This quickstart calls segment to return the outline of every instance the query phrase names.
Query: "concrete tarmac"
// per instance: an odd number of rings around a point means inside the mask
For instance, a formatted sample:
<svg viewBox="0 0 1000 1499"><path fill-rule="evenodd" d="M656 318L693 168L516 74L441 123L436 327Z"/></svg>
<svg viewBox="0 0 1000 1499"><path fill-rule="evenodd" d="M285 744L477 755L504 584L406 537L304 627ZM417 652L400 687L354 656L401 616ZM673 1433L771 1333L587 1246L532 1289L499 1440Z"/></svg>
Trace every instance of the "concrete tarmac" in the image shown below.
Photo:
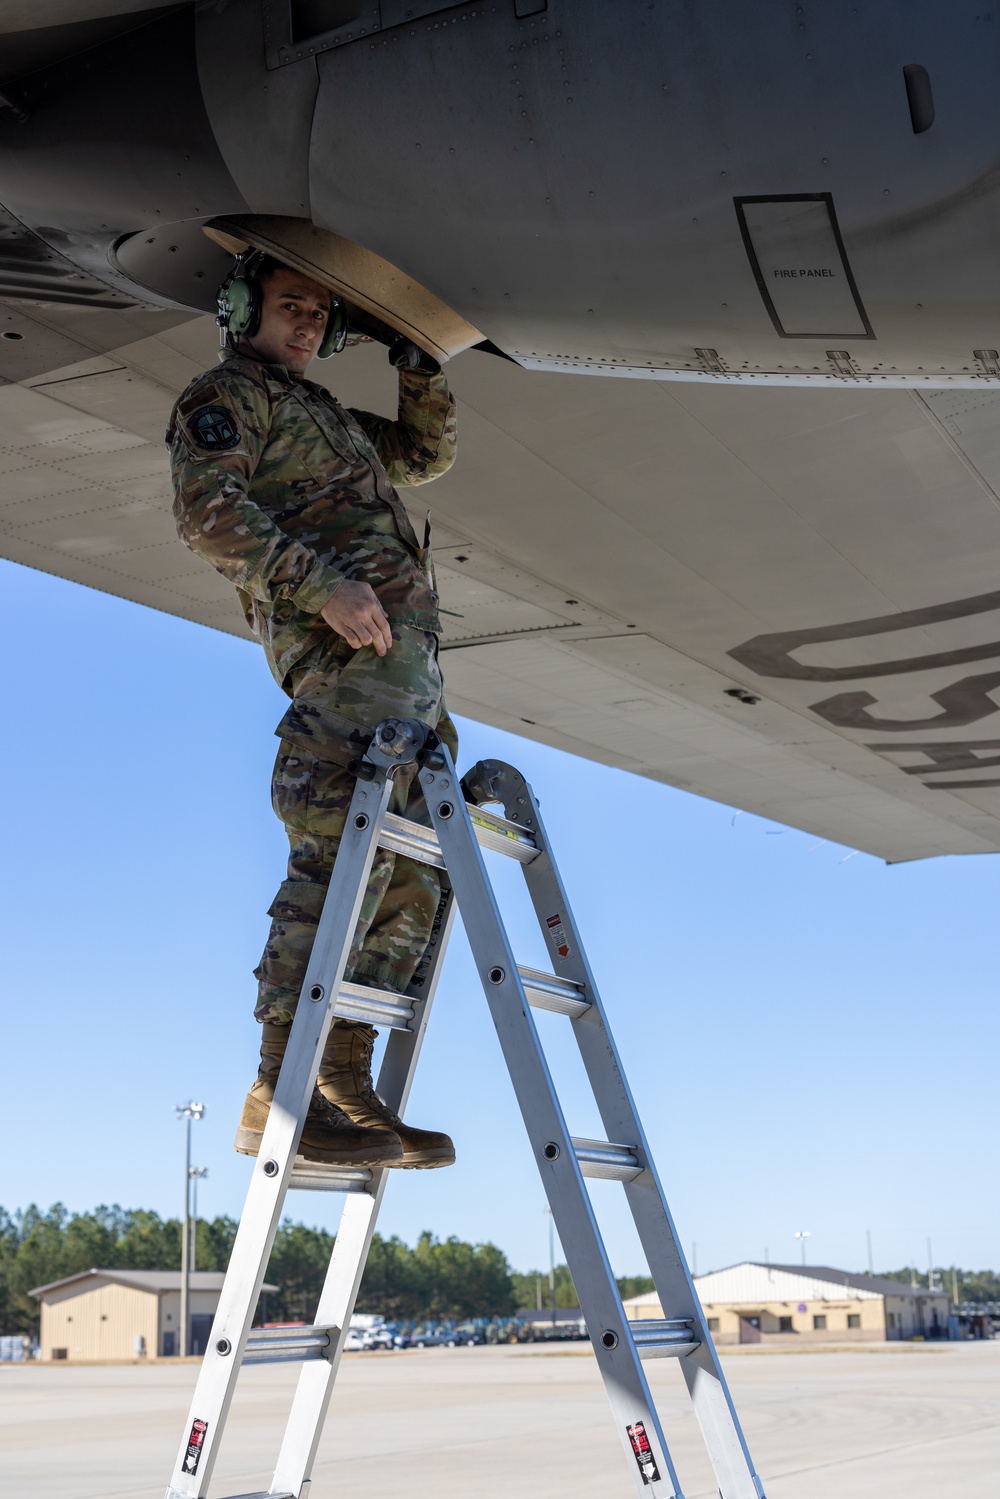
<svg viewBox="0 0 1000 1499"><path fill-rule="evenodd" d="M316 1464L310 1499L370 1499L373 1494L403 1494L412 1499L604 1499L632 1499L633 1485L589 1347L565 1344L545 1349L529 1346L346 1355ZM991 1499L1000 1494L1000 1345L996 1343L874 1345L855 1351L738 1351L725 1356L725 1368L768 1499ZM193 1364L134 1366L0 1366L0 1491L20 1499L163 1499L197 1371ZM297 1370L281 1365L244 1371L211 1493L224 1497L266 1489ZM718 1499L678 1369L671 1359L646 1364L687 1499Z"/></svg>

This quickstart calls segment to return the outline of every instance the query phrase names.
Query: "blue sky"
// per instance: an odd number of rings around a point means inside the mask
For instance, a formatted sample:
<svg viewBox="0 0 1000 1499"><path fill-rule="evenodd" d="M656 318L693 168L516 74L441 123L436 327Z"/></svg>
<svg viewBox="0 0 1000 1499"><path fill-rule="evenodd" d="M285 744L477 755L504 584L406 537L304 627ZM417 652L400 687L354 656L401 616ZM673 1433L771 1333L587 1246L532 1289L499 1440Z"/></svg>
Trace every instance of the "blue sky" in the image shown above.
<svg viewBox="0 0 1000 1499"><path fill-rule="evenodd" d="M870 1228L876 1269L925 1260L930 1236L937 1264L1000 1264L992 1186L995 1146L997 858L942 859L895 867L749 815L463 720L462 767L487 754L517 763L537 791L680 1231L701 1272L744 1258L798 1259L795 1230L808 1228L810 1261L863 1270ZM256 1067L253 969L267 930L266 910L283 872L285 838L269 807L268 782L284 700L253 645L3 562L0 596L7 642L0 678L6 745L2 824L5 1164L0 1202L8 1208L59 1200L78 1210L106 1201L177 1213L183 1188L183 1129L172 1107L193 1097L208 1104L194 1137L204 1213L239 1213L250 1164L230 1148L238 1114ZM548 1261L544 1198L464 938L453 941L408 1117L455 1134L460 1163L449 1171L397 1173L379 1227L411 1242L422 1229L500 1244L519 1270ZM558 1019L540 1018L573 1133L600 1134L596 1116ZM644 1270L618 1188L597 1182L594 1197L618 1273ZM505 864L515 946L523 961L540 961L539 940ZM298 1192L288 1198L291 1217L335 1228L339 1200Z"/></svg>

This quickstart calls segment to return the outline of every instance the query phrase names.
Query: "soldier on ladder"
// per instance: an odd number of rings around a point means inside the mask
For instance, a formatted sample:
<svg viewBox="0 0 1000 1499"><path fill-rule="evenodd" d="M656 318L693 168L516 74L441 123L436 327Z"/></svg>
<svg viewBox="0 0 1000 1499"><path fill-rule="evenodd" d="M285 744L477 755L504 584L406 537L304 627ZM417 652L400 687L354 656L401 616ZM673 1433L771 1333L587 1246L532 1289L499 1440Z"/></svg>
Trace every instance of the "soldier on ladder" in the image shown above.
<svg viewBox="0 0 1000 1499"><path fill-rule="evenodd" d="M220 367L197 375L177 401L168 428L176 521L183 542L236 585L243 611L291 705L281 722L271 799L291 841L288 872L269 911L273 921L260 965L257 1016L263 1027L260 1071L245 1101L235 1147L249 1156L258 1152L355 782L349 767L368 746L375 725L389 714L421 721L455 751L458 738L445 708L438 659L439 618L427 524L421 546L395 488L426 483L450 469L456 450L455 403L437 361L403 339L389 351L400 376L397 421L343 408L325 388L302 377L314 354L323 359L345 347L346 309L329 288L257 250L240 256L219 294L219 323L225 335ZM372 1026L335 1018L327 1040L298 1154L326 1165L432 1167L454 1163L454 1146L447 1134L407 1126L374 1092L371 1074ZM441 892L438 872L427 865L381 849L372 869L345 978L404 993L429 940ZM413 764L397 776L391 809L417 822L429 822Z"/></svg>
<svg viewBox="0 0 1000 1499"><path fill-rule="evenodd" d="M281 724L274 801L292 842L289 875L272 907L273 929L259 970L264 1061L241 1120L236 1148L258 1156L166 1499L207 1499L241 1367L292 1360L302 1365L269 1488L242 1499L305 1499L389 1173L385 1165L445 1165L455 1158L449 1138L401 1124L456 910L460 911L528 1138L568 1261L638 1499L684 1499L643 1364L647 1359L678 1359L722 1499L764 1499L658 1177L534 794L520 772L498 761L482 761L459 780L437 663L437 605L428 545L419 546L391 482L421 482L447 469L454 453L454 409L440 370L409 344L392 350L402 372L399 421L345 411L321 388L301 378L313 352L332 353L346 335L342 308L321 285L260 256L240 261L219 297L229 347L221 370L198 376L178 403L170 427L178 520L185 541L237 584L246 613L292 703ZM287 1193L290 1188L344 1193L346 1202L312 1323L300 1327L250 1327ZM654 1321L629 1323L585 1182L591 1177L620 1182L664 1312ZM571 1135L531 1012L536 1008L560 1014L572 1029L607 1138ZM553 971L519 965L484 858L484 848L518 862ZM371 1081L371 1018L391 1029L376 1094ZM666 1067L667 1096L679 1106L677 1068Z"/></svg>

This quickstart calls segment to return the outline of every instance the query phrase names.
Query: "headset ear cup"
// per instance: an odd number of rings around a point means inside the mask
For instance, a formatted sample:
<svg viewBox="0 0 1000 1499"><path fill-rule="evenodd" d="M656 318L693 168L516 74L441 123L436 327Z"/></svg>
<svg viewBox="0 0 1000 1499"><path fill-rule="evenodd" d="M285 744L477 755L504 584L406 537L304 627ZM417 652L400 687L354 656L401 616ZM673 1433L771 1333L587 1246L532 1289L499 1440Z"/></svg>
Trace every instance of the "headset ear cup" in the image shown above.
<svg viewBox="0 0 1000 1499"><path fill-rule="evenodd" d="M261 310L259 289L255 281L243 276L233 278L226 295L228 314L228 332L235 337L246 336L252 337L260 328Z"/></svg>
<svg viewBox="0 0 1000 1499"><path fill-rule="evenodd" d="M348 324L346 309L343 302L338 298L332 303L329 320L316 356L320 359L326 359L342 351L346 343Z"/></svg>

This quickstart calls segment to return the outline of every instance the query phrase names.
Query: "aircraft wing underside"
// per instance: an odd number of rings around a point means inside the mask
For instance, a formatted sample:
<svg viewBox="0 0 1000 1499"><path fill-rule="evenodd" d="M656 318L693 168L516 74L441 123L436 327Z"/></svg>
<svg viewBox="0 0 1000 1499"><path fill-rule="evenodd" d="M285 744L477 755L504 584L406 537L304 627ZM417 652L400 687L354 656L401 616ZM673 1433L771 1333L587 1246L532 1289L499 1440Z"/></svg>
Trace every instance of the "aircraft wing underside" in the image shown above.
<svg viewBox="0 0 1000 1499"><path fill-rule="evenodd" d="M999 392L725 387L529 372L493 355L469 350L449 365L461 410L460 462L444 480L405 495L417 517L430 505L445 626L448 698L455 711L763 815L892 860L1000 849L1000 586ZM212 320L176 313L7 303L0 310L1 553L12 560L239 636L247 633L230 587L175 539L162 434L174 395L216 356ZM360 344L321 372L346 404L388 411L395 384L381 346Z"/></svg>

